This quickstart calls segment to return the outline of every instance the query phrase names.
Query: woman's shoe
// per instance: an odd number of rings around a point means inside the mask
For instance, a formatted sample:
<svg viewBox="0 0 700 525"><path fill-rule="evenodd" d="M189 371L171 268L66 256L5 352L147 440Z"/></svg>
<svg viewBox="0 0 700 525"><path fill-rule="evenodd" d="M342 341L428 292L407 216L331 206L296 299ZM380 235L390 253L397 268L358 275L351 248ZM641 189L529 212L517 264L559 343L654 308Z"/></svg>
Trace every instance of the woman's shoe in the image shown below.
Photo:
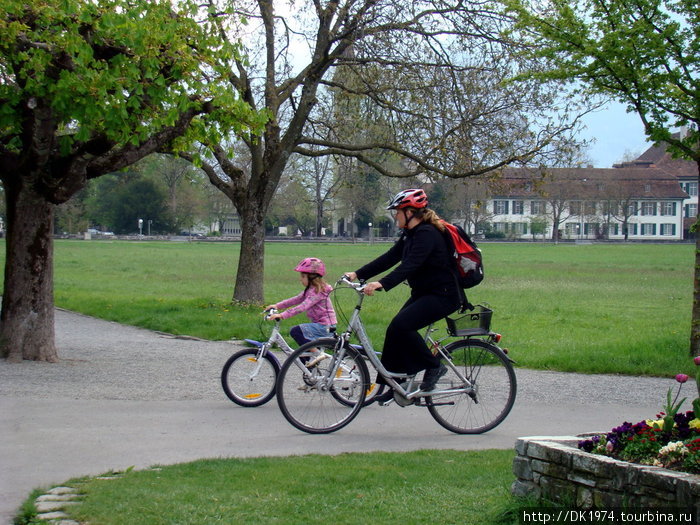
<svg viewBox="0 0 700 525"><path fill-rule="evenodd" d="M439 379L447 373L447 367L441 363L439 367L435 368L426 369L424 374L422 383L420 385L420 389L427 392L434 389Z"/></svg>
<svg viewBox="0 0 700 525"><path fill-rule="evenodd" d="M390 387L388 387L386 391L376 396L375 396L374 400L381 405L382 405L394 399L394 390Z"/></svg>

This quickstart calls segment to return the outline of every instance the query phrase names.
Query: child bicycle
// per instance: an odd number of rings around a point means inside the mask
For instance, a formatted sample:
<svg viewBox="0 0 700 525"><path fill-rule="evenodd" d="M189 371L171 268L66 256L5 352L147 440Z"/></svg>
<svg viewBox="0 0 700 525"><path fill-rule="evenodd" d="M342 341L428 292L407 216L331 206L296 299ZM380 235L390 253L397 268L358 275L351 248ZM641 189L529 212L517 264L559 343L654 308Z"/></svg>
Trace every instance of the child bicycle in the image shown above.
<svg viewBox="0 0 700 525"><path fill-rule="evenodd" d="M280 332L280 320L276 319L268 340L263 342L245 338L245 342L253 346L234 353L224 364L221 374L222 388L229 399L240 406L255 407L263 405L275 396L277 378L281 368L280 361L273 351L276 346L288 357L295 351L287 342ZM340 402L351 403L344 398L353 394L345 394L352 391L362 383L358 372L346 364L339 366L338 388L336 394ZM308 344L302 346L305 350L303 358L294 360L294 364L302 371L315 366L327 358L323 346L317 348ZM385 385L371 385L366 388L364 403L369 404L383 391ZM269 320L278 310L270 309L264 312L264 320Z"/></svg>
<svg viewBox="0 0 700 525"><path fill-rule="evenodd" d="M444 345L431 337L432 327L427 328L426 341L448 370L432 391L424 392L418 386L421 381L414 375L388 372L375 353L360 316L364 283L353 283L343 276L335 286L350 287L357 292L357 303L346 330L335 339L316 340L301 347L284 363L279 373L277 387L278 404L285 418L296 428L309 433L329 433L343 428L355 418L363 406L366 389L359 387L350 392L346 391L345 402L338 403L336 392L343 387L341 365L354 367L364 383L369 385L369 374L365 361L369 361L386 382L394 389L394 402L401 406L417 405L427 407L433 418L446 429L459 434L478 434L493 429L505 419L514 404L517 386L512 362L498 344L501 336L489 330L490 310L482 307L480 312L470 313L458 320L447 318L449 337L459 339ZM321 348L330 356L316 367L302 371L294 365L294 361L307 357L312 347ZM475 320L480 326L463 329L459 326L462 319ZM359 338L363 352L348 343L353 334Z"/></svg>

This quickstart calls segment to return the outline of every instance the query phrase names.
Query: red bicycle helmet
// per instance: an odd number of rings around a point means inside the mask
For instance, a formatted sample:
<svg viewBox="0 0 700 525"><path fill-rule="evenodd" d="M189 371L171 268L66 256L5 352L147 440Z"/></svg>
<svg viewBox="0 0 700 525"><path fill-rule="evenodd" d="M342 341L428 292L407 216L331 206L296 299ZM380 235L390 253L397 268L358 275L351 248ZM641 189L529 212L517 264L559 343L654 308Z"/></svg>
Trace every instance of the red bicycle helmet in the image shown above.
<svg viewBox="0 0 700 525"><path fill-rule="evenodd" d="M426 193L421 189L407 189L396 194L387 207L386 210L399 209L407 207L420 208L425 208L428 204L428 199Z"/></svg>
<svg viewBox="0 0 700 525"><path fill-rule="evenodd" d="M296 266L294 270L298 272L313 274L317 274L321 276L325 276L326 270L325 265L321 259L312 257L310 258L305 258Z"/></svg>

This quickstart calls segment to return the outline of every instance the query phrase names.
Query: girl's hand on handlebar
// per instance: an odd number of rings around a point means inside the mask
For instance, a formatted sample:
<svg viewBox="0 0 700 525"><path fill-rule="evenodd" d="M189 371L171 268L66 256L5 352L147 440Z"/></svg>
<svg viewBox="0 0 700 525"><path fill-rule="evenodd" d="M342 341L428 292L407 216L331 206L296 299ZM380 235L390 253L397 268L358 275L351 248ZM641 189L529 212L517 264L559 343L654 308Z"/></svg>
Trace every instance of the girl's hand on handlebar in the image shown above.
<svg viewBox="0 0 700 525"><path fill-rule="evenodd" d="M282 314L277 313L267 316L267 319L271 321L279 320L282 318L281 315Z"/></svg>
<svg viewBox="0 0 700 525"><path fill-rule="evenodd" d="M366 295L371 296L373 295L375 290L379 290L383 289L383 287L381 283L377 281L373 282L371 282L366 284L363 289L363 293Z"/></svg>

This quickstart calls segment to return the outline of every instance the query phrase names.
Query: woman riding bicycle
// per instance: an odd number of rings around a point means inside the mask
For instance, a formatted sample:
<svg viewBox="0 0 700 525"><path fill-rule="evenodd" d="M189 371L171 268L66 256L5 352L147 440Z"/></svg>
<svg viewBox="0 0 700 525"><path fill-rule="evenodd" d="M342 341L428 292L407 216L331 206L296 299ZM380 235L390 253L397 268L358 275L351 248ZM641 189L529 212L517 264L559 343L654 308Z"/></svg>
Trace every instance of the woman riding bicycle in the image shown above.
<svg viewBox="0 0 700 525"><path fill-rule="evenodd" d="M411 296L396 315L387 328L381 361L388 370L396 373L413 374L425 370L420 388L424 391L432 390L441 376L446 372L445 366L440 364L440 359L432 354L419 331L430 324L438 321L458 309L461 303L463 291L458 287L446 241L443 235L444 227L440 224L438 215L427 207L429 201L423 189L407 189L397 194L386 208L393 213L397 226L403 230L399 240L385 253L356 271L347 273L348 278L366 280L399 264L395 269L377 281L366 283L364 294L371 295L378 289L388 291L405 280L411 288ZM379 377L376 382L383 383L383 378Z"/></svg>

